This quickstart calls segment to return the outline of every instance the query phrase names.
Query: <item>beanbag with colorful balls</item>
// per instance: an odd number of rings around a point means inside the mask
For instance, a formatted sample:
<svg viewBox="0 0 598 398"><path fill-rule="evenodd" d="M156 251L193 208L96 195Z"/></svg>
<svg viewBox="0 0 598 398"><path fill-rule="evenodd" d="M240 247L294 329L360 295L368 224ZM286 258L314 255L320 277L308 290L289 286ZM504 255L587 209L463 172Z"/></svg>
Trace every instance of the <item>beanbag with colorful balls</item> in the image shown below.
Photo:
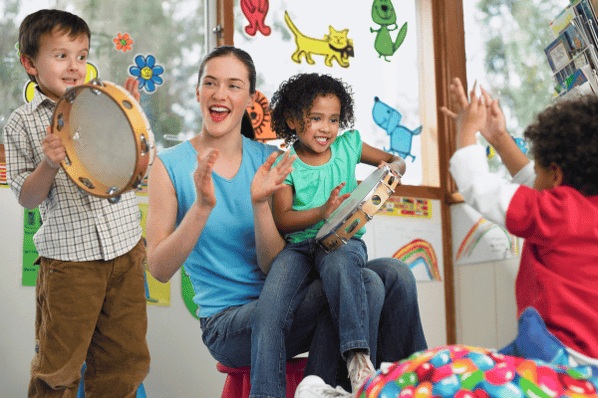
<svg viewBox="0 0 598 398"><path fill-rule="evenodd" d="M404 360L378 371L354 395L358 398L433 398L439 397L474 398L500 397L517 398L593 397L597 398L598 378L593 376L590 368L581 366L574 368L553 365L540 360L535 360L503 355L483 348L460 345L453 345L434 348L416 353Z"/></svg>

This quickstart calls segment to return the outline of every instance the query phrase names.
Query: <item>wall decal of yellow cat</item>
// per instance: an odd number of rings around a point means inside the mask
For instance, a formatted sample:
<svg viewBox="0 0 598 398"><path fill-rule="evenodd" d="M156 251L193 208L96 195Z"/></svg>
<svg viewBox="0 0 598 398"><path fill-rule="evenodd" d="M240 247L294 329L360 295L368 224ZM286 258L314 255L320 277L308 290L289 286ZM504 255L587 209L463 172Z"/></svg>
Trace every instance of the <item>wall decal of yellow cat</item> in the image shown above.
<svg viewBox="0 0 598 398"><path fill-rule="evenodd" d="M306 36L300 32L291 20L287 12L285 10L285 22L295 37L295 42L297 46L297 50L292 54L291 59L295 62L301 64L301 55L304 55L307 63L311 65L316 64L312 57L313 54L325 56L325 65L332 68L332 60L336 60L341 67L346 68L350 66L349 61L349 57L354 57L353 41L347 37L348 29L340 31L335 30L332 26L329 26L329 34L324 35L324 39L317 39Z"/></svg>

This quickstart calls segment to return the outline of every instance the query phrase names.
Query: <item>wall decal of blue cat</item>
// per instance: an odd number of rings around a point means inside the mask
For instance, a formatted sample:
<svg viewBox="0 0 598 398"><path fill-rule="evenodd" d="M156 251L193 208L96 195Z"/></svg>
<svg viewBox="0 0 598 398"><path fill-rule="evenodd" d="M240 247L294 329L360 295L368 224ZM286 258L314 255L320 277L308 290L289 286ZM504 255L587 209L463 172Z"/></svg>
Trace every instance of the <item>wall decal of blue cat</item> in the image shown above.
<svg viewBox="0 0 598 398"><path fill-rule="evenodd" d="M415 159L415 157L411 152L413 136L421 134L422 126L417 127L415 130L411 130L401 124L402 114L397 110L384 103L377 97L375 97L372 113L373 119L377 125L384 129L390 137L390 149L384 148L385 151L395 153L405 159L409 155L412 159L412 163Z"/></svg>

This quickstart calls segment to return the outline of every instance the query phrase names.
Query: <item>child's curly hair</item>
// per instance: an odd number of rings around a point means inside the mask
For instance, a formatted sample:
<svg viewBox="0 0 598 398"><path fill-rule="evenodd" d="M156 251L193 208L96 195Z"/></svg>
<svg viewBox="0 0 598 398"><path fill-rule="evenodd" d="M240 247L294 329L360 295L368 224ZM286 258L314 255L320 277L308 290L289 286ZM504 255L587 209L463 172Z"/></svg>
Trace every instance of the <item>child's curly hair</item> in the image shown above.
<svg viewBox="0 0 598 398"><path fill-rule="evenodd" d="M329 75L314 73L307 74L297 74L282 83L271 99L270 105L271 113L271 127L277 137L285 139L285 143L289 145L297 139L297 132L287 125L287 119L292 118L300 121L301 131L304 127L304 111L309 112L317 96L332 94L339 98L341 106L339 121L339 129L345 129L354 125L354 105L351 87L339 78L334 78Z"/></svg>
<svg viewBox="0 0 598 398"><path fill-rule="evenodd" d="M531 142L531 148L536 162L543 167L548 167L553 163L557 165L562 169L564 178L563 184L579 190L584 196L598 195L598 97L590 95L578 99L560 102L548 108L536 116L536 122L527 127L523 135Z"/></svg>

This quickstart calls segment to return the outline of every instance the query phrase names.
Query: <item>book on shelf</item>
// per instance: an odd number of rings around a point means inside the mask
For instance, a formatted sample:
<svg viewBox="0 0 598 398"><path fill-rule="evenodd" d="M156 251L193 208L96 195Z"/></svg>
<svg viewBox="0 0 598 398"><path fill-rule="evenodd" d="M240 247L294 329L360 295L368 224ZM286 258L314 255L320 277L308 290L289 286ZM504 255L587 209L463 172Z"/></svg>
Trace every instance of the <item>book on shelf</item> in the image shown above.
<svg viewBox="0 0 598 398"><path fill-rule="evenodd" d="M562 31L561 33L564 37L567 43L569 52L575 54L580 52L588 46L588 44L583 34L579 30L574 21L571 21Z"/></svg>
<svg viewBox="0 0 598 398"><path fill-rule="evenodd" d="M557 85L556 90L558 94L558 99L569 99L588 94L597 95L598 93L598 81L595 72L587 65L577 70L561 83Z"/></svg>
<svg viewBox="0 0 598 398"><path fill-rule="evenodd" d="M598 94L598 82L596 78L596 72L598 68L598 19L595 12L598 8L598 0L574 0L557 17L551 24L551 28L556 37L544 50L556 83L555 89L559 98L569 97L586 93Z"/></svg>
<svg viewBox="0 0 598 398"><path fill-rule="evenodd" d="M568 6L550 23L550 27L556 37L558 37L561 32L571 21L575 17L575 13L573 9Z"/></svg>
<svg viewBox="0 0 598 398"><path fill-rule="evenodd" d="M594 47L598 47L598 21L596 17L596 6L598 6L595 0L573 0L569 7L572 8L575 14L574 21L578 21L579 28L588 41L588 43L593 45Z"/></svg>
<svg viewBox="0 0 598 398"><path fill-rule="evenodd" d="M550 66L553 72L554 73L558 72L571 62L572 58L566 38L563 34L559 34L559 36L551 43L544 50Z"/></svg>

